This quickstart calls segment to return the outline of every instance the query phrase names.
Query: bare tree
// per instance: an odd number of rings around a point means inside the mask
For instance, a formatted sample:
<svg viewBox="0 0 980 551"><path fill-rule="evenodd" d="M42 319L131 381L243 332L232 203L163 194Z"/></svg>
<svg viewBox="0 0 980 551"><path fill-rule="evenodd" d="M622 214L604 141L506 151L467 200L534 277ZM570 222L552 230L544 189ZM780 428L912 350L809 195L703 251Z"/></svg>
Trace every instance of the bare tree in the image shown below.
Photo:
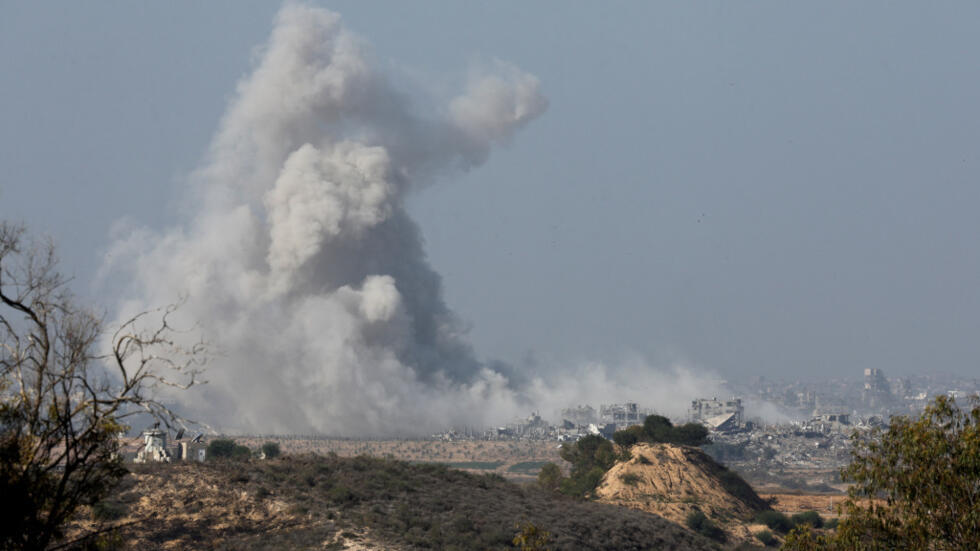
<svg viewBox="0 0 980 551"><path fill-rule="evenodd" d="M0 549L44 549L54 546L64 537L64 528L81 506L102 500L126 472L118 453L127 418L136 415L151 415L169 426L182 421L158 399L163 386L185 389L196 384L207 354L202 341L182 347L171 321L175 306L134 316L109 335L102 317L76 304L67 285L69 281L57 271L57 258L51 241L27 240L23 227L0 222L0 434Z"/></svg>

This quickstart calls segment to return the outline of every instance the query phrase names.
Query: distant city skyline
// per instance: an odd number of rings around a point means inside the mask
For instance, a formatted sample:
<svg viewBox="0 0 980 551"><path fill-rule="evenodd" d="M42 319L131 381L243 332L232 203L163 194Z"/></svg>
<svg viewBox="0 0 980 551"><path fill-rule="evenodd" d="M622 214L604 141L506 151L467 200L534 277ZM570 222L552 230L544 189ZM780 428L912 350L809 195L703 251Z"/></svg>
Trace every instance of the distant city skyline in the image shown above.
<svg viewBox="0 0 980 551"><path fill-rule="evenodd" d="M760 375L773 378L860 377L865 368L881 368L890 377L937 371L972 377L980 373L980 254L975 243L980 232L980 112L980 72L971 59L980 48L976 3L826 2L811 5L711 3L580 5L552 2L490 4L321 2L371 45L376 66L441 98L453 95L471 69L506 60L539 79L548 108L472 172L444 170L406 200L433 269L441 276L446 305L463 321L478 358L509 362L516 370L554 372L594 360L612 366L639 361L661 368L681 364L726 378ZM112 309L116 282L97 280L109 244L134 226L162 230L188 221L187 178L201 163L238 82L248 74L269 34L278 4L224 2L135 5L88 1L83 4L7 3L0 20L0 216L54 237L78 293Z"/></svg>

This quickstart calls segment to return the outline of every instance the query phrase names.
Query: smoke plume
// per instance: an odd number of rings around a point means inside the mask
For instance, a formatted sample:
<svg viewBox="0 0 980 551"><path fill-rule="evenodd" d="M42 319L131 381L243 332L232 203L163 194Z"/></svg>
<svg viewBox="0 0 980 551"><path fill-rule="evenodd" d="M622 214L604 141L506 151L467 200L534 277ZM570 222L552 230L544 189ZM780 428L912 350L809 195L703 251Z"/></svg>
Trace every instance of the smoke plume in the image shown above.
<svg viewBox="0 0 980 551"><path fill-rule="evenodd" d="M158 234L144 229L116 242L109 253L116 269L132 270L131 298L121 306L121 317L186 296L180 316L197 324L222 351L207 370L208 386L179 397L191 414L229 429L340 434L416 433L447 424L477 424L515 409L516 397L504 375L479 363L464 339L462 326L443 302L439 277L427 263L418 226L406 215L405 195L452 171L470 169L484 162L495 145L508 142L516 131L543 112L547 105L536 78L502 62L471 76L462 93L427 116L375 66L365 43L342 26L339 16L322 9L288 3L278 14L272 35L251 75L241 81L202 166L193 176L187 205L195 205L187 224Z"/></svg>
<svg viewBox="0 0 980 551"><path fill-rule="evenodd" d="M666 375L680 387L665 384L664 375L640 368L611 373L601 366L585 367L553 384L478 361L465 338L463 327L443 301L439 278L427 262L419 229L405 210L406 195L452 173L474 168L548 107L535 77L500 61L472 74L460 95L442 103L403 92L374 62L365 43L342 26L339 16L324 10L288 3L278 14L273 32L252 73L240 83L200 168L192 175L185 201L190 213L183 225L159 232L139 228L114 241L106 271L124 274L131 285L119 312L121 318L186 297L179 314L187 327L196 324L220 351L207 370L208 385L174 396L188 415L227 431L295 433L314 432L336 435L411 435L453 426L478 426L505 421L536 406L546 413L579 401L651 398L659 403L677 403L677 387L695 393L697 379L685 371ZM647 380L647 396L637 396L638 380Z"/></svg>

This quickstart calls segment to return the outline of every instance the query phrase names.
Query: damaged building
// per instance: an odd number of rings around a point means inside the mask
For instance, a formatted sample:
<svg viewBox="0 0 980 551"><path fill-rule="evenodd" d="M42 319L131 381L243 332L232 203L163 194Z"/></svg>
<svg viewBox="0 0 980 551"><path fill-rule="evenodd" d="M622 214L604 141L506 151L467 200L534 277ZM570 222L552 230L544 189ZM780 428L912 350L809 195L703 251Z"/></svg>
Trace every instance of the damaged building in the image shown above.
<svg viewBox="0 0 980 551"><path fill-rule="evenodd" d="M598 422L598 417L595 409L587 405L577 405L579 406L563 409L561 412L561 417L564 424L569 424L572 426L587 426Z"/></svg>
<svg viewBox="0 0 980 551"><path fill-rule="evenodd" d="M606 427L611 426L611 431L622 430L631 426L643 424L647 416L653 413L649 410L644 408L639 408L637 403L631 402L616 404L604 404L600 405L599 414L599 425Z"/></svg>
<svg viewBox="0 0 980 551"><path fill-rule="evenodd" d="M509 439L543 439L556 437L558 428L552 426L539 416L538 412L534 412L525 419L518 420L506 426L492 428L487 430L484 434L484 439L490 440Z"/></svg>
<svg viewBox="0 0 980 551"><path fill-rule="evenodd" d="M726 431L737 430L743 427L744 410L741 399L733 397L729 400L721 401L714 397L710 399L699 399L692 401L690 412L691 421L703 424L710 429L716 431Z"/></svg>
<svg viewBox="0 0 980 551"><path fill-rule="evenodd" d="M851 426L850 419L850 413L839 409L835 410L815 411L814 416L808 423L820 432L824 433L833 432L840 432L849 430Z"/></svg>
<svg viewBox="0 0 980 551"><path fill-rule="evenodd" d="M143 431L142 435L144 440L143 446L138 451L134 462L139 463L162 462L170 463L174 456L171 451L167 448L167 432L156 427Z"/></svg>
<svg viewBox="0 0 980 551"><path fill-rule="evenodd" d="M190 441L182 441L184 430L179 430L174 439L176 443L168 446L168 432L157 425L142 432L143 442L133 459L134 463L169 463L176 460L185 461L193 461L204 462L207 457L207 445L203 440L203 433L199 434Z"/></svg>

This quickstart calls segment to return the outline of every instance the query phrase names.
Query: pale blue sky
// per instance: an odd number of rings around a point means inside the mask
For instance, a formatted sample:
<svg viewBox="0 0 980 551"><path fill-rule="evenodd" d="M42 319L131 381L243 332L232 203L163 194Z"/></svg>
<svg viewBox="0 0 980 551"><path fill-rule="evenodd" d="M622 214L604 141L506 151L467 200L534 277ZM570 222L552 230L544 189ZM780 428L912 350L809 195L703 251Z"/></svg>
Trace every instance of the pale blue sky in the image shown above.
<svg viewBox="0 0 980 551"><path fill-rule="evenodd" d="M500 57L539 77L551 107L478 171L449 178L412 199L411 210L423 229L432 265L442 274L448 304L472 325L471 336L479 355L520 363L530 356L545 364L641 355L654 363L681 360L729 375L857 375L864 367L881 367L889 374L938 371L980 375L980 215L980 109L980 5L972 2L758 2L629 2L610 4L554 2L324 2L373 45L377 57L394 68L456 83L474 61ZM98 269L112 223L123 216L158 229L180 220L179 184L198 163L238 79L249 71L251 51L266 39L278 4L257 2L59 3L2 2L0 6L0 217L18 219L55 238L83 293Z"/></svg>

